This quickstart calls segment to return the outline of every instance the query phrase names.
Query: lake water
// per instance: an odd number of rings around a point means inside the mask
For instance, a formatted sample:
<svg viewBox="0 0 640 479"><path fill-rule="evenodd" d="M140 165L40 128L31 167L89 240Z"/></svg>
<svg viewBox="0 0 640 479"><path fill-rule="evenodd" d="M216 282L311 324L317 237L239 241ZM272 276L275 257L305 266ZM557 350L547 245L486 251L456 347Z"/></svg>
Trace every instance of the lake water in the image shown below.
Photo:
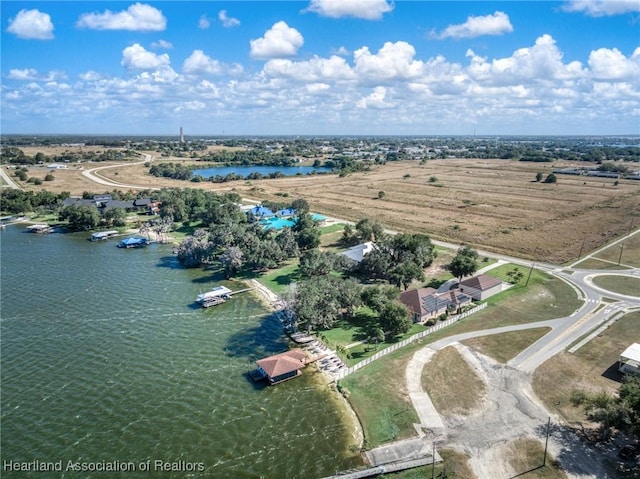
<svg viewBox="0 0 640 479"><path fill-rule="evenodd" d="M327 172L331 170L324 168L318 168L310 166L291 166L287 167L279 166L227 166L223 167L217 167L202 169L197 169L192 172L194 176L199 175L206 179L218 175L225 176L231 173L241 175L245 178L252 173L259 173L266 177L272 173L279 172L286 176L305 175L315 171L320 172Z"/></svg>
<svg viewBox="0 0 640 479"><path fill-rule="evenodd" d="M355 443L349 422L338 413L336 394L320 384L317 374L308 367L303 376L274 387L256 387L244 377L256 359L287 349L279 322L249 293L239 294L225 304L207 309L195 308L195 296L218 283L208 271L180 269L169 245L152 245L144 249L126 250L116 248L117 240L91 243L87 234L53 234L41 236L25 233L22 227L13 226L1 231L1 387L1 461L39 462L92 464L117 461L134 465L125 473L78 472L27 474L2 471L2 477L129 478L133 477L272 478L319 478L360 464L347 450ZM155 471L155 461L163 461L181 469L175 472ZM152 471L141 471L148 460ZM240 285L224 283L236 290Z"/></svg>

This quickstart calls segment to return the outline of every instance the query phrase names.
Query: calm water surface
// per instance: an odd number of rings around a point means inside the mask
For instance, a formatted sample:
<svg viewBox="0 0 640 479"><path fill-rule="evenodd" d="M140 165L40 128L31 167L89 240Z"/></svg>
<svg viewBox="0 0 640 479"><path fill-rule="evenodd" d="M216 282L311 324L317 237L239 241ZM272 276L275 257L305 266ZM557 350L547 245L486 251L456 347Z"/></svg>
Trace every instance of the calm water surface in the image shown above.
<svg viewBox="0 0 640 479"><path fill-rule="evenodd" d="M194 297L216 283L208 271L180 269L168 246L156 245L136 250L118 250L116 240L97 243L86 241L87 235L30 235L20 227L9 227L1 232L1 461L82 462L118 461L135 463L154 461L203 463L205 471L187 475L182 472L74 473L0 473L1 477L106 477L309 478L325 476L359 464L347 451L354 442L348 422L337 413L336 399L309 369L302 377L275 387L255 387L244 376L255 359L287 349L280 326L248 292L220 306L202 310L193 305Z"/></svg>
<svg viewBox="0 0 640 479"><path fill-rule="evenodd" d="M304 175L314 171L323 172L331 171L326 168L317 168L310 166L291 166L287 167L279 166L229 166L227 167L217 167L202 169L197 169L192 172L194 176L199 175L206 179L217 175L224 176L232 173L243 176L245 178L252 173L256 172L266 176L272 173L280 172L285 176L294 176L299 174Z"/></svg>

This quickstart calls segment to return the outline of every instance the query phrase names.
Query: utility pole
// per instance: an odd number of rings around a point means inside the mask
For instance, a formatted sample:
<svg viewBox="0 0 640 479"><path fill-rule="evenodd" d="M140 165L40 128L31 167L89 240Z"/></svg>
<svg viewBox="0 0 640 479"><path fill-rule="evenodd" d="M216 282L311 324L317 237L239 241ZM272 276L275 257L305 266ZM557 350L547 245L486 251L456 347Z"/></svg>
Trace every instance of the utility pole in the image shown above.
<svg viewBox="0 0 640 479"><path fill-rule="evenodd" d="M434 479L435 477L435 436L432 443L432 472L431 479Z"/></svg>
<svg viewBox="0 0 640 479"><path fill-rule="evenodd" d="M623 242L620 246L620 248L621 248L619 257L618 261L618 265L620 265L624 247L624 243Z"/></svg>
<svg viewBox="0 0 640 479"><path fill-rule="evenodd" d="M549 416L547 425L546 436L545 445L543 461L543 467L546 466L546 462L548 443L549 438L550 422L550 418Z"/></svg>
<svg viewBox="0 0 640 479"><path fill-rule="evenodd" d="M583 250L585 244L586 238L584 238L582 243L579 254L578 255L578 259L577 257L578 261L581 257Z"/></svg>
<svg viewBox="0 0 640 479"><path fill-rule="evenodd" d="M525 287L527 287L534 268L535 262L531 264L531 266L525 285Z"/></svg>

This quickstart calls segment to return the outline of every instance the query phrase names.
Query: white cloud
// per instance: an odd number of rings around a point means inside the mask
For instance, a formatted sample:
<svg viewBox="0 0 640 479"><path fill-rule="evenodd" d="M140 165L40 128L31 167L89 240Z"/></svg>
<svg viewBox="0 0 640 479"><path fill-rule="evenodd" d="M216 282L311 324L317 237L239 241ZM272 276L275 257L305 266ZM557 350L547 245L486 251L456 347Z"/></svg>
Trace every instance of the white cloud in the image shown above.
<svg viewBox="0 0 640 479"><path fill-rule="evenodd" d="M182 69L183 69L184 73L191 74L198 74L203 73L215 75L222 73L222 67L219 61L209 57L201 50L194 50L190 56L184 61Z"/></svg>
<svg viewBox="0 0 640 479"><path fill-rule="evenodd" d="M153 70L165 66L169 66L170 59L167 53L159 55L148 51L138 43L125 48L122 53L121 65L128 70Z"/></svg>
<svg viewBox="0 0 640 479"><path fill-rule="evenodd" d="M570 12L583 12L588 16L597 17L618 15L623 14L640 12L640 2L637 0L569 0L563 5L563 10Z"/></svg>
<svg viewBox="0 0 640 479"><path fill-rule="evenodd" d="M155 49L173 49L173 44L170 42L161 39L161 40L156 41L151 43L151 47Z"/></svg>
<svg viewBox="0 0 640 479"><path fill-rule="evenodd" d="M51 71L45 74L43 74L32 68L27 68L25 69L11 69L7 76L8 79L22 81L41 81L48 82L67 79L67 75L63 72L57 71Z"/></svg>
<svg viewBox="0 0 640 479"><path fill-rule="evenodd" d="M46 40L54 38L53 32L54 27L49 14L41 12L37 9L29 10L23 9L13 18L9 20L9 24L7 31L14 34L20 38L25 39L33 39Z"/></svg>
<svg viewBox="0 0 640 479"><path fill-rule="evenodd" d="M331 87L329 84L325 83L312 83L305 86L308 93L313 94L317 94L325 91L330 89Z"/></svg>
<svg viewBox="0 0 640 479"><path fill-rule="evenodd" d="M469 16L465 23L457 25L450 25L440 34L433 34L434 37L442 39L447 38L473 38L485 35L500 35L512 32L513 27L507 14L497 10L494 14L490 15L475 17Z"/></svg>
<svg viewBox="0 0 640 479"><path fill-rule="evenodd" d="M547 33L537 39L534 46L521 48L515 51L511 57L493 59L490 63L484 58L477 55L470 49L466 55L472 60L468 70L471 77L477 81L506 85L526 81L535 81L554 80L577 78L584 76L584 71L580 62L572 62L566 65L562 61L563 54L557 46L555 40Z"/></svg>
<svg viewBox="0 0 640 479"><path fill-rule="evenodd" d="M386 42L377 54L372 54L367 47L362 47L354 52L355 71L364 78L368 80L378 81L414 78L422 74L424 65L422 61L414 60L415 53L415 48L409 43L402 41L395 42L397 43Z"/></svg>
<svg viewBox="0 0 640 479"><path fill-rule="evenodd" d="M90 70L79 75L79 78L84 81L96 81L102 79L103 77L100 73Z"/></svg>
<svg viewBox="0 0 640 479"><path fill-rule="evenodd" d="M380 20L384 14L392 11L394 7L392 2L390 5L386 0L312 0L306 10L316 13L322 16L333 18L352 17L370 20Z"/></svg>
<svg viewBox="0 0 640 479"><path fill-rule="evenodd" d="M177 113L185 111L197 111L206 109L206 104L201 101L195 100L193 101L183 102L173 110Z"/></svg>
<svg viewBox="0 0 640 479"><path fill-rule="evenodd" d="M610 49L606 48L601 48L591 52L588 61L593 77L602 80L625 80L638 82L640 75L640 47L636 48L631 57L627 59L617 48Z"/></svg>
<svg viewBox="0 0 640 479"><path fill-rule="evenodd" d="M361 46L351 58L332 55L301 60L278 58L267 60L260 71L242 71L240 76L228 77L237 65L227 65L196 49L184 61L180 75L171 69L168 56L148 51L137 43L122 51L122 66L128 69L115 77L99 70L79 74L72 86L63 82L60 72L39 72L33 68L6 70L0 96L3 107L3 126L34 131L33 117L45 119L41 131L55 131L59 124L79 130L133 133L164 132L177 113L184 114L186 128L203 134L225 130L235 134L338 134L462 134L473 132L473 125L482 125L482 131L498 134L626 134L638 121L640 47L630 54L612 47L594 49L584 63L564 60L562 51L550 35L542 35L531 45L518 45L509 56L481 56L469 50L466 60L454 61L443 56L422 56L407 42L386 43L377 51L369 46ZM134 117L137 122L123 123Z"/></svg>
<svg viewBox="0 0 640 479"><path fill-rule="evenodd" d="M163 31L166 27L167 21L161 11L149 5L138 3L132 5L126 10L118 12L112 12L107 10L103 13L86 13L81 15L77 23L77 27L101 30L117 30L140 31Z"/></svg>
<svg viewBox="0 0 640 479"><path fill-rule="evenodd" d="M182 69L184 73L194 75L202 74L215 75L227 74L237 75L242 73L243 68L240 64L227 65L209 57L201 50L194 50L190 56L184 61Z"/></svg>
<svg viewBox="0 0 640 479"><path fill-rule="evenodd" d="M222 10L218 12L218 17L222 24L225 28L229 28L240 25L240 21L237 18L229 17L226 10Z"/></svg>
<svg viewBox="0 0 640 479"><path fill-rule="evenodd" d="M206 30L207 29L210 27L210 21L207 17L207 16L203 14L200 18L198 24L198 28Z"/></svg>
<svg viewBox="0 0 640 479"><path fill-rule="evenodd" d="M286 59L273 59L268 61L263 68L263 72L269 77L282 77L294 79L300 81L314 82L321 81L337 81L355 79L355 75L351 68L343 58L337 56L333 56L328 59L317 57L317 56L307 61L294 62Z"/></svg>
<svg viewBox="0 0 640 479"><path fill-rule="evenodd" d="M299 48L303 45L304 41L303 37L298 30L287 25L283 20L275 24L265 33L264 37L250 41L251 49L251 57L262 59L294 56Z"/></svg>
<svg viewBox="0 0 640 479"><path fill-rule="evenodd" d="M358 100L356 103L356 107L362 109L386 109L393 108L394 105L385 101L387 93L387 88L381 86L377 86L371 94Z"/></svg>

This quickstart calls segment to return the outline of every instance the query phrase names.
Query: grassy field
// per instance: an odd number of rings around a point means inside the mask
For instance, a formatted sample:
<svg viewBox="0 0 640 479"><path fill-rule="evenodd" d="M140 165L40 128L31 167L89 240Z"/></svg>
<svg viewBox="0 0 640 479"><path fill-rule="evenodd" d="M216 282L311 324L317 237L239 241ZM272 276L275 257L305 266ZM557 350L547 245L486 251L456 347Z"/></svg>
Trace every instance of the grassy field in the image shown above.
<svg viewBox="0 0 640 479"><path fill-rule="evenodd" d="M608 247L588 258L576 264L576 268L595 269L624 269L634 267L640 267L640 230L636 230L636 232L629 238L620 243L614 244ZM633 222L629 225L633 228Z"/></svg>
<svg viewBox="0 0 640 479"><path fill-rule="evenodd" d="M536 394L550 411L559 415L569 422L575 423L588 422L582 409L571 404L570 397L572 391L581 389L596 392L602 390L614 392L619 388L617 365L619 354L632 343L640 341L640 312L632 312L622 317L601 334L574 353L563 352L549 359L536 370L533 377L533 387Z"/></svg>
<svg viewBox="0 0 640 479"><path fill-rule="evenodd" d="M560 176L556 184L537 183L533 180L537 172L572 165L563 161L544 165L505 160L446 159L429 161L422 165L418 162L395 162L375 167L372 171L352 174L341 178L336 175L307 176L253 181L249 186L243 181L216 184L208 182L195 183L152 177L145 166L124 166L102 172L103 176L120 182L148 187L195 187L209 190L234 191L242 195L260 200L279 200L277 193L287 192L292 198L305 198L317 212L354 221L367 217L375 218L388 228L400 231L425 233L436 239L464 243L498 252L541 261L562 263L576 258L581 250L590 251L627 232L632 220L640 211L640 188L632 181L620 180L617 186L610 179ZM84 190L100 192L111 188L98 185L83 177L79 168L89 168L105 164L83 164L55 172L55 181L39 186L27 184L25 188L33 190L69 191L73 194L81 194ZM30 170L29 176L44 177L46 168ZM435 188L428 182L431 175L439 178L441 187ZM384 200L377 199L377 191L386 191ZM171 158L156 161L175 161Z"/></svg>
<svg viewBox="0 0 640 479"><path fill-rule="evenodd" d="M528 330L517 331L475 338L464 341L462 343L483 354L492 358L501 363L505 364L517 355L551 330L551 328L537 328Z"/></svg>
<svg viewBox="0 0 640 479"><path fill-rule="evenodd" d="M529 479L566 479L567 477L560 467L558 462L547 452L546 465L542 467L544 452L544 445L536 439L528 438L520 438L508 444L508 452L506 456L509 458L509 464L517 476Z"/></svg>
<svg viewBox="0 0 640 479"><path fill-rule="evenodd" d="M416 413L407 394L404 378L406 363L413 353L425 344L415 343L405 348L401 349L386 356L381 360L375 361L362 370L343 379L340 383L363 427L365 439L365 448L372 448L389 441L411 437L415 435L413 424L419 421Z"/></svg>
<svg viewBox="0 0 640 479"><path fill-rule="evenodd" d="M455 347L450 346L435 353L428 365L422 371L422 384L424 389L429 395L435 407L440 414L447 415L466 415L477 407L486 390L484 383L477 375Z"/></svg>
<svg viewBox="0 0 640 479"><path fill-rule="evenodd" d="M640 279L635 277L615 275L605 275L594 277L593 280L594 284L604 289L625 295L634 296L640 296Z"/></svg>

